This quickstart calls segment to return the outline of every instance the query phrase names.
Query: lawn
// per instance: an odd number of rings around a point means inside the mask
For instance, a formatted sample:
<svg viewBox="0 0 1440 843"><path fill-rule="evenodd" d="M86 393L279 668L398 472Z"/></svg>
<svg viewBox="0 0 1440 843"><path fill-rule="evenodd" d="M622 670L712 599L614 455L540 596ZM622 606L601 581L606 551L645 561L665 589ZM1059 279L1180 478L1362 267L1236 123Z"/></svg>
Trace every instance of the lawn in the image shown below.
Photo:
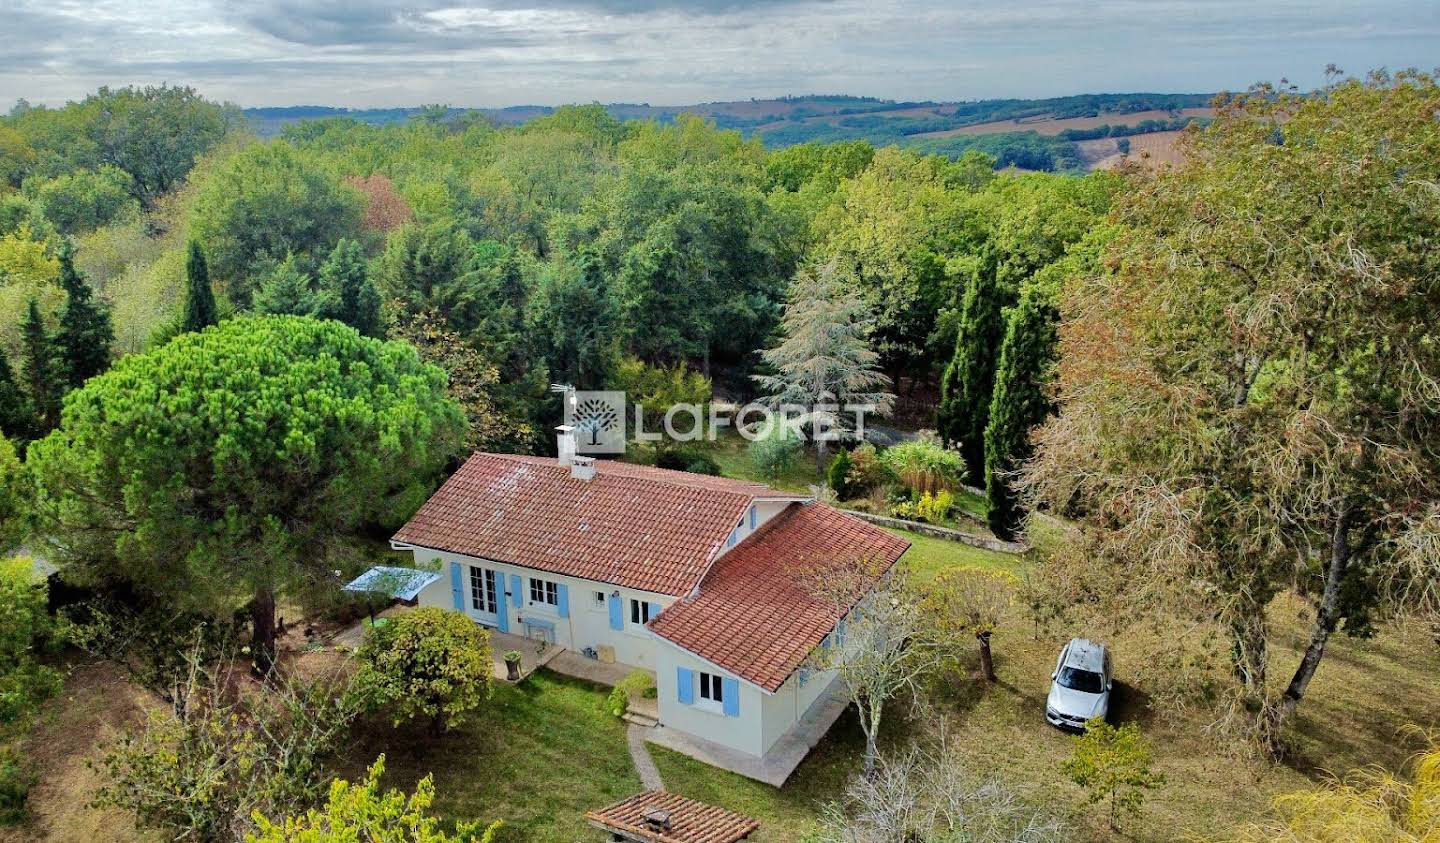
<svg viewBox="0 0 1440 843"><path fill-rule="evenodd" d="M342 765L341 775L356 777L382 751L386 756L385 786L410 788L427 773L434 774L437 796L433 810L451 821L500 819L516 827L525 843L559 843L600 838L582 819L583 813L633 794L642 788L627 753L623 723L602 710L608 689L541 670L517 686L500 683L479 717L436 739L421 728L392 729L387 721L371 723L359 730L350 755Z"/></svg>
<svg viewBox="0 0 1440 843"><path fill-rule="evenodd" d="M996 569L1019 573L1024 562L1024 556L993 551L961 543L930 537L904 530L891 529L890 532L911 542L911 547L903 558L910 571L923 580L945 569L955 567L976 567Z"/></svg>

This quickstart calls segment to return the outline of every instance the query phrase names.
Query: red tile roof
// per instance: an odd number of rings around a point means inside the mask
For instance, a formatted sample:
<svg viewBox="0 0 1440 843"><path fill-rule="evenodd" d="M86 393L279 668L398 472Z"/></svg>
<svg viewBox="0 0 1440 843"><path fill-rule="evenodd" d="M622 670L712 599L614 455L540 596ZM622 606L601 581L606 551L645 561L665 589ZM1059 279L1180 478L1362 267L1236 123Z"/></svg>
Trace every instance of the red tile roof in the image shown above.
<svg viewBox="0 0 1440 843"><path fill-rule="evenodd" d="M777 690L834 627L839 617L837 602L817 599L805 582L830 569L846 568L861 560L877 563L863 589L867 590L908 550L910 542L822 503L791 506L721 557L706 575L695 598L674 603L649 623L652 632L771 692Z"/></svg>
<svg viewBox="0 0 1440 843"><path fill-rule="evenodd" d="M587 812L584 818L593 825L630 838L658 843L737 843L759 828L759 822L751 818L664 791L656 790L641 793L608 807ZM653 810L668 811L671 828L662 830L646 825L643 820L646 813Z"/></svg>
<svg viewBox="0 0 1440 843"><path fill-rule="evenodd" d="M756 497L804 498L773 491L759 484L607 461L596 461L596 475L588 481L570 478L570 469L553 459L480 453L471 457L393 537L397 542L472 556L679 597L690 591Z"/></svg>

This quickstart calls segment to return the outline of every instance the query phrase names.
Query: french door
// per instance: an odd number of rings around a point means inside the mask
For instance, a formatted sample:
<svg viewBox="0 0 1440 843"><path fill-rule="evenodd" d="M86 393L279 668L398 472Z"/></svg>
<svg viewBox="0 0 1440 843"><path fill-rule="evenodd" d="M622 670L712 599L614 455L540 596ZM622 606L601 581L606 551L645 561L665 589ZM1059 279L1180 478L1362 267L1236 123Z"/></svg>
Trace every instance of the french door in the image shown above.
<svg viewBox="0 0 1440 843"><path fill-rule="evenodd" d="M469 571L470 613L478 619L493 625L497 622L499 603L497 584L498 579L495 570L473 566L467 566Z"/></svg>

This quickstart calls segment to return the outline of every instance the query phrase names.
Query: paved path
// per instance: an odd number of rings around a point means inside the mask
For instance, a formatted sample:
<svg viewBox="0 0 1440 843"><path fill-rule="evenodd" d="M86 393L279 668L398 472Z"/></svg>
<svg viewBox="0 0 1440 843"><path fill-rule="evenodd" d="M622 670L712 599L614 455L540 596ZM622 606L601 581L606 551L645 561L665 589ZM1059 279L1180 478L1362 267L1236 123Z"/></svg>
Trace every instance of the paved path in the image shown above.
<svg viewBox="0 0 1440 843"><path fill-rule="evenodd" d="M657 767L645 744L646 739L652 728L630 724L627 731L627 742L632 761L645 789L650 790L663 790L664 786Z"/></svg>

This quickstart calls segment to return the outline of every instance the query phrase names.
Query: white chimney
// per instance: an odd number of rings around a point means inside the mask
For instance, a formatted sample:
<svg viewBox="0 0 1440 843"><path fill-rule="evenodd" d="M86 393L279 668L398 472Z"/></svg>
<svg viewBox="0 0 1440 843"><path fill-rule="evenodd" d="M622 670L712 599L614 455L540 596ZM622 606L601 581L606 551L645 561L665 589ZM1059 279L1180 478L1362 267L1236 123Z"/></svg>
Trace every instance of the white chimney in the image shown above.
<svg viewBox="0 0 1440 843"><path fill-rule="evenodd" d="M559 465L572 465L576 457L576 441L574 433L575 428L569 425L561 425L556 427L557 435L557 452Z"/></svg>
<svg viewBox="0 0 1440 843"><path fill-rule="evenodd" d="M596 472L594 458L585 456L573 456L571 466L571 478L588 481L594 477Z"/></svg>

